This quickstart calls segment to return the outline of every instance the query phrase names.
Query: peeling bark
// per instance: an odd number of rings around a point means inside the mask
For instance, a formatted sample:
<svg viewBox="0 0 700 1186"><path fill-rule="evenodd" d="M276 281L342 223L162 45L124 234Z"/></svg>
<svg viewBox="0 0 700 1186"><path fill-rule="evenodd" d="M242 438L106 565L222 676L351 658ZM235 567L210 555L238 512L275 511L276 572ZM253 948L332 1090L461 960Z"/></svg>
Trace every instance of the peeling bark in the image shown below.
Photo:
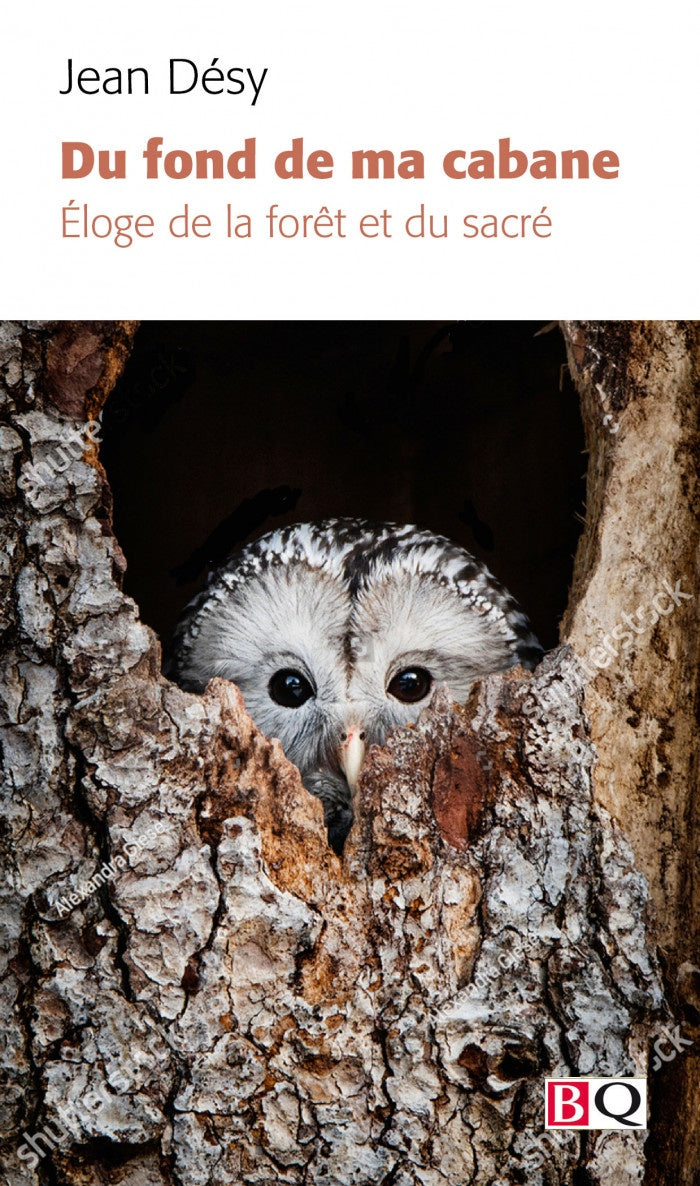
<svg viewBox="0 0 700 1186"><path fill-rule="evenodd" d="M632 845L637 865L649 881L654 905L654 936L660 945L673 1014L692 1046L654 1078L659 1100L647 1182L693 1184L700 1172L700 1013L697 1006L700 925L698 720L700 656L699 586L700 322L581 323L564 325L571 372L579 391L590 456L586 523L578 554L563 636L587 663L586 704L596 756L594 796L620 823ZM601 668L590 659L606 634L618 654ZM636 626L624 648L611 637L614 628L628 625L622 614L632 615ZM664 613L648 612L659 593ZM644 611L641 631L636 610Z"/></svg>
<svg viewBox="0 0 700 1186"><path fill-rule="evenodd" d="M3 638L6 658L0 693L7 806L2 840L8 872L2 888L3 1170L11 1186L38 1183L221 1186L231 1183L438 1186L443 1183L586 1183L691 1182L690 1146L668 1177L663 1123L647 1146L641 1133L542 1134L544 1076L645 1074L654 1028L669 1018L655 948L689 1000L694 990L684 823L690 810L688 700L682 699L676 731L664 740L668 779L655 797L638 783L639 757L622 704L636 693L646 738L663 731L664 676L685 699L696 686L680 640L697 640L696 618L681 605L617 668L589 678L583 666L599 623L616 622L630 595L621 564L625 527L617 492L644 425L650 447L664 424L670 441L698 346L669 328L565 327L593 450L588 513L563 645L531 676L519 670L481 682L461 709L440 693L418 723L371 752L358 794L357 818L341 862L327 845L320 802L307 794L279 746L255 729L234 686L215 679L201 698L182 692L160 676L160 646L119 586L124 560L110 529L108 488L92 445L64 471L55 467L56 449L101 406L127 356L134 326L116 323L4 325L0 334L2 487L9 504L3 523ZM687 436L663 471L676 526L689 521ZM663 527L636 532L644 494L636 488L625 536L631 558L642 535L652 568L671 558ZM633 358L610 397L621 426L612 444L599 414L597 369ZM692 1104L692 1052L677 1059L674 1083L683 1109ZM672 372L678 401L673 404L654 387ZM647 877L658 909L649 915ZM28 480L42 460L44 481Z"/></svg>

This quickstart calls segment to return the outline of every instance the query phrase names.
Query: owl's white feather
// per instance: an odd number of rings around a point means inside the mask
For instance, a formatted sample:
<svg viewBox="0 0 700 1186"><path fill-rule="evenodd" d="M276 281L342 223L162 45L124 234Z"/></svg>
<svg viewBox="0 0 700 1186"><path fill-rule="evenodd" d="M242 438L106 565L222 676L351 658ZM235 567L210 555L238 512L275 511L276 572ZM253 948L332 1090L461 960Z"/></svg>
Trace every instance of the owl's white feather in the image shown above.
<svg viewBox="0 0 700 1186"><path fill-rule="evenodd" d="M331 841L340 848L351 819L351 790L343 775L356 769L365 745L384 742L390 729L415 721L439 685L447 685L456 700L463 701L476 678L517 664L533 668L542 651L515 601L478 560L446 539L415 527L339 519L284 528L263 537L234 556L211 576L207 587L187 608L175 632L167 670L183 687L200 691L214 675L234 681L240 688L251 716L267 735L278 737L289 758L298 766L308 788L324 800ZM276 701L275 676L287 670L307 683L308 698L291 708ZM431 678L423 697L406 703L395 692L407 683L421 691L412 671Z"/></svg>

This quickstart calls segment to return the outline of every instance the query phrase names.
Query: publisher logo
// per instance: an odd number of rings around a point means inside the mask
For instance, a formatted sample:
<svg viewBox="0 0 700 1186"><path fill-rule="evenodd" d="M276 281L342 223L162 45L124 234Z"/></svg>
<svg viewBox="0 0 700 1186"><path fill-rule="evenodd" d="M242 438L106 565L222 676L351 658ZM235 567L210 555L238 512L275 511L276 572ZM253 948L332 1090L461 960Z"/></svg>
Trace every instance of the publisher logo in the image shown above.
<svg viewBox="0 0 700 1186"><path fill-rule="evenodd" d="M628 1078L581 1078L565 1080L547 1079L545 1085L545 1128L616 1129L646 1129L646 1079L642 1077Z"/></svg>

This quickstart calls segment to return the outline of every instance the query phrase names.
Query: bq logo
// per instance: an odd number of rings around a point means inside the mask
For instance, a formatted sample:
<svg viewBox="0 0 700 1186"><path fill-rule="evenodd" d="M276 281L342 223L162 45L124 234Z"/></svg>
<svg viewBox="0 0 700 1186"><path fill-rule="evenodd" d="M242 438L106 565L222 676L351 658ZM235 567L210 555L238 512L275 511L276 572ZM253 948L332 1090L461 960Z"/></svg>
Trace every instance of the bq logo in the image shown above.
<svg viewBox="0 0 700 1186"><path fill-rule="evenodd" d="M612 1129L646 1129L646 1079L642 1077L628 1078L581 1078L566 1080L547 1079L545 1089L546 1117L545 1128Z"/></svg>

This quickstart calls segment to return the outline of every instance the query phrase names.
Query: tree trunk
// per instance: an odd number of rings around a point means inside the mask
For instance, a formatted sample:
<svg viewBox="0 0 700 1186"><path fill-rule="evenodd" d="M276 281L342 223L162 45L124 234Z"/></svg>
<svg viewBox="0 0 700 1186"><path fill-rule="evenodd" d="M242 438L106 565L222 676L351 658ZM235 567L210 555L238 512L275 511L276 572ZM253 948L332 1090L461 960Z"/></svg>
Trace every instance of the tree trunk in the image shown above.
<svg viewBox="0 0 700 1186"><path fill-rule="evenodd" d="M402 730L369 758L358 795L357 819L341 862L327 846L320 803L305 792L294 766L253 726L233 685L215 679L201 698L183 692L161 677L159 644L119 585L125 562L110 527L110 496L89 422L97 415L128 355L135 326L121 323L5 324L0 335L2 422L4 672L1 687L7 876L2 889L3 1167L8 1183L221 1186L228 1184L543 1184L693 1183L698 1162L697 1067L698 975L693 966L697 911L693 735L698 639L695 594L698 327L661 323L566 323L564 329L589 441L588 508L562 644L531 677L520 670L482 681L462 708L440 693L414 729ZM651 1133L544 1133L543 1077L644 1074L662 1026L679 1026L685 1046L653 1072ZM661 593L664 610L619 638L614 628Z"/></svg>

